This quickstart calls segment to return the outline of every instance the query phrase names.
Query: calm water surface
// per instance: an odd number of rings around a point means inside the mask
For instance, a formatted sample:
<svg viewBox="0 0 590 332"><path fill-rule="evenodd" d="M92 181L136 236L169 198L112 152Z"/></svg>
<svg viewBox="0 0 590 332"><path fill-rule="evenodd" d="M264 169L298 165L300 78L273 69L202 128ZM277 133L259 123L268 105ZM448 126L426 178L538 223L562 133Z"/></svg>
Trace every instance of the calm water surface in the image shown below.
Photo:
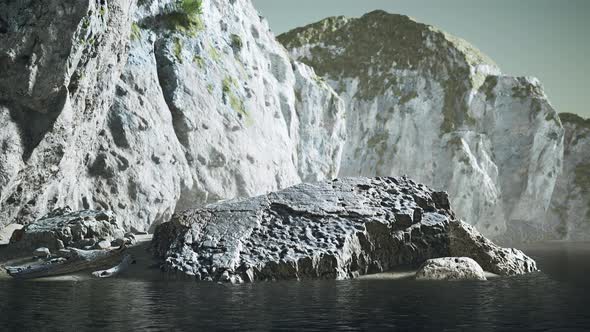
<svg viewBox="0 0 590 332"><path fill-rule="evenodd" d="M143 281L128 279L49 282L34 282L0 281L0 331L20 330L25 331L82 331L89 330L112 331L136 330L151 331L238 330L455 330L473 331L512 330L560 330L565 331L590 330L590 244L552 244L528 248L526 252L535 258L543 272L523 277L501 278L484 282L418 282L410 280L370 280L262 283L233 286L170 280Z"/></svg>

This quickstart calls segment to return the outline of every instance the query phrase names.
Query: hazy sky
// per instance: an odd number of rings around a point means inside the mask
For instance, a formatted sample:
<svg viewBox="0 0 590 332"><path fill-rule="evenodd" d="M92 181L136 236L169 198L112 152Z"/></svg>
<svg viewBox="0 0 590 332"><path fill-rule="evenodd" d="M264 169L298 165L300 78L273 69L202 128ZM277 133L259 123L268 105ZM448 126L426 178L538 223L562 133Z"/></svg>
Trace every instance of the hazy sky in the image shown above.
<svg viewBox="0 0 590 332"><path fill-rule="evenodd" d="M252 0L263 16L267 18L273 30L276 34L317 21L328 16L342 15L356 17L376 9L382 9L392 13L406 14L422 22L434 25L444 30L469 41L495 60L505 74L524 76L536 76L541 80L552 103L558 112L573 112L590 118L590 0L288 0Z"/></svg>

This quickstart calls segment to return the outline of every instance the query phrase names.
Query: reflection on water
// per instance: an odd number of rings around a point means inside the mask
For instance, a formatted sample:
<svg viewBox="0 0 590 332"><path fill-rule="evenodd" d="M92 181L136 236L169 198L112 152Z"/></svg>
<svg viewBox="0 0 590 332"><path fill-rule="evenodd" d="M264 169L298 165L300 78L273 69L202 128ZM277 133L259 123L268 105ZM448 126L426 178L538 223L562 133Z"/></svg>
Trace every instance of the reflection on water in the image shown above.
<svg viewBox="0 0 590 332"><path fill-rule="evenodd" d="M486 282L418 282L410 280L372 280L262 283L233 286L181 281L142 281L125 279L70 282L28 282L0 281L0 330L71 330L79 331L91 329L118 331L123 330L193 330L226 329L230 330L325 329L385 329L398 328L416 330L424 329L493 330L520 329L582 329L590 327L590 301L584 293L590 290L590 281L587 277L590 265L590 245L575 247L551 244L551 248L531 247L528 251L537 261L544 273L523 277L497 279Z"/></svg>

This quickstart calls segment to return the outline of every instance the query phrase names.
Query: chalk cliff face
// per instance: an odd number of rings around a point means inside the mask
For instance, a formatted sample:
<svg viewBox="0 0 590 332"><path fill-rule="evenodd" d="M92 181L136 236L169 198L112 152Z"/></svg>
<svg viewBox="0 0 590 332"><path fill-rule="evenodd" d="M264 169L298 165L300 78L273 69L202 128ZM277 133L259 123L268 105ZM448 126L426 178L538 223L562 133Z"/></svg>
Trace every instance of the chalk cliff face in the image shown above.
<svg viewBox="0 0 590 332"><path fill-rule="evenodd" d="M526 240L555 230L555 224L544 218L562 160L563 130L537 79L504 77L492 61L463 41L403 16L375 12L358 19L332 18L281 36L282 47L249 1L149 0L108 2L51 0L42 3L26 0L0 3L0 227L10 223L29 223L57 207L70 206L73 210L90 209L113 210L125 229L153 230L156 225L169 220L175 211L228 198L254 196L302 182L314 182L341 176L408 175L437 188L449 191L457 213L487 235L499 237L508 232Z"/></svg>
<svg viewBox="0 0 590 332"><path fill-rule="evenodd" d="M562 113L560 117L565 130L565 147L563 172L558 178L547 219L547 223L555 227L553 233L556 239L579 240L590 240L590 119L584 119L574 114Z"/></svg>
<svg viewBox="0 0 590 332"><path fill-rule="evenodd" d="M129 200L114 209L119 214L126 214L129 222L138 218L148 225L154 225L169 219L174 211L221 199L259 194L303 181L330 178L337 174L344 134L343 105L332 89L319 81L309 67L292 61L270 32L268 27L248 1L204 1L197 10L189 8L198 1L148 1L139 8L132 29L129 60L117 85L117 94L109 119L107 132L99 142L107 149L98 152L90 167L96 165L98 180L94 182L103 189L100 200L108 200L113 190ZM120 163L132 165L112 172Z"/></svg>
<svg viewBox="0 0 590 332"><path fill-rule="evenodd" d="M92 179L88 174L86 165L93 153L96 140L106 120L113 99L115 82L126 59L125 45L131 24L132 1L103 2L75 0L57 1L3 1L0 5L0 134L0 225L29 222L55 207L66 205L80 206L90 199L88 193L93 192Z"/></svg>
<svg viewBox="0 0 590 332"><path fill-rule="evenodd" d="M357 19L335 17L280 35L279 39L296 59L310 65L340 94L346 105L347 129L348 138L344 150L339 175L344 176L380 176L405 174L436 188L448 189L456 213L488 236L501 237L508 233L518 233L524 241L530 237L523 229L539 234L547 230L544 216L549 204L557 176L561 167L563 148L563 131L559 118L547 99L539 82L535 78L503 76L493 62L468 43L427 25L418 23L407 17L376 11Z"/></svg>
<svg viewBox="0 0 590 332"><path fill-rule="evenodd" d="M0 76L3 132L0 171L0 223L29 222L57 206L69 205L74 209L112 209L126 228L146 229L169 219L175 210L221 199L259 194L304 181L313 181L336 177L345 134L343 103L330 87L321 81L309 67L291 60L248 1L171 1L143 0L136 4L118 2L97 7L93 1L65 3L53 0L45 4L11 3L1 5L0 62L11 71Z"/></svg>

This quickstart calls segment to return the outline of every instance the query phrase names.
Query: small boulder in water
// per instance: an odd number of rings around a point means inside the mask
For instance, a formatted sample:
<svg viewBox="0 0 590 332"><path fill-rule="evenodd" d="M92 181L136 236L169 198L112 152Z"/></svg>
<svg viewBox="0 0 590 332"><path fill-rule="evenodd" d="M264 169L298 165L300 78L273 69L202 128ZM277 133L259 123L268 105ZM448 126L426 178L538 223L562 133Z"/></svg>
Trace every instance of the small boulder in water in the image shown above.
<svg viewBox="0 0 590 332"><path fill-rule="evenodd" d="M447 257L443 258L428 259L420 268L416 274L416 280L487 280L484 271L478 263L472 259L467 257Z"/></svg>

